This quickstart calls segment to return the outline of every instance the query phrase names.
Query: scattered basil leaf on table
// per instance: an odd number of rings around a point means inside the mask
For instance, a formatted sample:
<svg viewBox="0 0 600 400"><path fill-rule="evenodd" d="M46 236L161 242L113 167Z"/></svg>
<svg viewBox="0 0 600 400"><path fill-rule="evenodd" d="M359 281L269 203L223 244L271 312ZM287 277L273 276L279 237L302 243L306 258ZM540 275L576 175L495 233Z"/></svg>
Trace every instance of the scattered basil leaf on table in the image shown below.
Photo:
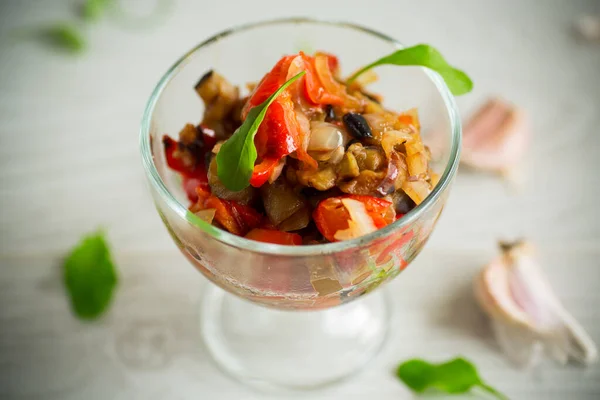
<svg viewBox="0 0 600 400"><path fill-rule="evenodd" d="M362 68L354 74L348 79L347 83L351 83L359 76L368 70L380 65L419 66L426 67L436 72L441 76L452 93L457 96L470 92L473 87L473 83L466 73L449 65L438 51L430 45L420 44L415 46L399 50L380 59Z"/></svg>
<svg viewBox="0 0 600 400"><path fill-rule="evenodd" d="M55 47L74 53L78 53L84 50L85 46L85 41L81 33L74 25L67 23L58 23L47 28L41 30L40 34L43 40Z"/></svg>
<svg viewBox="0 0 600 400"><path fill-rule="evenodd" d="M242 190L248 186L253 172L255 162L257 158L257 152L254 142L254 138L258 129L264 118L270 104L292 83L306 73L302 71L286 82L266 100L262 103L250 109L246 118L242 124L226 142L221 147L216 157L217 165L217 174L219 179L229 190L236 191Z"/></svg>
<svg viewBox="0 0 600 400"><path fill-rule="evenodd" d="M415 392L421 393L428 389L436 389L443 392L451 394L463 394L468 392L474 388L478 388L501 400L507 400L508 398L497 390L487 384L480 378L474 365L463 358L457 358L447 362L438 364L430 363L420 359L415 359L404 362L397 368L397 376L410 388Z"/></svg>
<svg viewBox="0 0 600 400"><path fill-rule="evenodd" d="M106 10L115 0L85 0L81 6L81 14L83 18L87 21L94 21L100 18Z"/></svg>
<svg viewBox="0 0 600 400"><path fill-rule="evenodd" d="M105 312L109 305L117 282L116 270L103 232L99 231L83 238L66 259L63 267L64 281L74 313L80 318L89 320L97 318Z"/></svg>

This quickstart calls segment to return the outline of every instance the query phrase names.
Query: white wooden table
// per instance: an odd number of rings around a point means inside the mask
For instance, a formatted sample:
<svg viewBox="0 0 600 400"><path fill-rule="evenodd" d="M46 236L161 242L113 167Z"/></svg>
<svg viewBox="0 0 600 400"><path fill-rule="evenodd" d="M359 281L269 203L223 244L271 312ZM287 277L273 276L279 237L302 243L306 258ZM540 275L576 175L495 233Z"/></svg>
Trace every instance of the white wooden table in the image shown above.
<svg viewBox="0 0 600 400"><path fill-rule="evenodd" d="M564 303L600 343L600 214L598 210L600 155L600 47L578 42L570 29L575 18L584 13L600 12L598 0L425 1L372 0L365 2L306 0L301 2L249 1L232 3L224 1L202 2L178 0L163 24L146 30L124 29L106 20L89 29L89 50L81 57L63 56L31 43L16 43L7 37L13 29L68 17L70 3L45 0L6 0L0 4L0 399L129 399L264 399L221 374L209 359L198 338L197 319L198 298L206 283L177 251L154 210L145 186L138 150L138 126L144 104L158 78L177 57L205 37L233 24L279 16L304 15L357 22L383 31L407 43L429 42L470 73L477 85L474 93L458 100L465 115L489 95L499 94L522 106L530 114L535 133L533 148L525 169L528 179L522 191L514 193L496 178L460 172L444 215L426 248L404 275L388 286L395 303L392 335L383 352L361 375L330 390L305 397L317 399L407 399L412 397L391 372L400 360L415 356L439 360L460 354L474 360L486 379L515 399L600 399L600 367L547 366L531 374L513 369L498 352L486 320L472 300L470 282L477 270L495 254L495 240L525 236L538 243L546 271ZM121 276L114 306L106 317L95 323L82 323L71 316L60 280L60 258L82 235L100 225L107 228Z"/></svg>

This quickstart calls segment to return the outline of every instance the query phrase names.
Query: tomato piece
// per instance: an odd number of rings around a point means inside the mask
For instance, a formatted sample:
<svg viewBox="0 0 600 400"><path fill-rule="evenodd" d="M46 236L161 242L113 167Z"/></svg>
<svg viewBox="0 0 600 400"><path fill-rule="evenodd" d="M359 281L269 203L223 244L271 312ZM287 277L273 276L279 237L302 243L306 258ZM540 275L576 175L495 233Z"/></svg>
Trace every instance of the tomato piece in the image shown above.
<svg viewBox="0 0 600 400"><path fill-rule="evenodd" d="M334 197L326 199L320 202L313 213L313 218L318 229L325 238L332 242L337 241L334 237L337 231L341 230L348 229L349 225L348 221L351 216L341 201L344 198L349 198L360 202L364 205L368 215L373 221L374 225L378 228L383 227L394 221L387 214L392 202L377 197L362 195L343 195L345 196Z"/></svg>
<svg viewBox="0 0 600 400"><path fill-rule="evenodd" d="M277 244L284 245L302 245L302 239L300 235L294 233L290 233L277 230L255 228L248 233L245 237L249 239L261 242Z"/></svg>
<svg viewBox="0 0 600 400"><path fill-rule="evenodd" d="M324 200L319 203L313 213L313 219L318 229L325 238L331 242L337 241L334 237L335 233L340 230L348 229L349 225L348 220L350 216L349 213L341 201L341 197L332 197Z"/></svg>

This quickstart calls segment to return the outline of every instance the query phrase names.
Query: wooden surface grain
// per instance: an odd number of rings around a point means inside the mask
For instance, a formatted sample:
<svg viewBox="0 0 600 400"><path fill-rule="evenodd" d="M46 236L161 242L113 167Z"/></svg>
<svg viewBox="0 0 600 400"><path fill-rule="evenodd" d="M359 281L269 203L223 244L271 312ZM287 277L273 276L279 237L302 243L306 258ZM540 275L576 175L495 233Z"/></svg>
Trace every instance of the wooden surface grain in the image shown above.
<svg viewBox="0 0 600 400"><path fill-rule="evenodd" d="M515 399L600 399L600 367L545 365L536 371L520 372L507 363L495 345L486 320L473 301L470 285L475 272L495 254L495 241L500 238L528 237L539 246L543 265L563 302L600 343L600 215L598 211L600 156L600 47L577 40L571 25L581 14L600 13L598 1L411 1L327 2L308 0L292 5L268 0L236 3L235 15L230 2L206 3L181 0L152 28L126 28L107 18L86 29L88 49L82 56L61 55L30 41L12 39L13 30L67 18L73 2L25 1L10 0L0 3L0 399L263 399L220 373L208 358L197 332L199 296L207 283L181 258L154 210L146 188L137 145L138 128L143 107L155 83L176 58L204 38L227 27L247 21L301 14L357 22L385 32L407 43L427 42L434 44L455 63L470 73L477 86L474 92L458 101L465 117L485 98L497 94L521 106L529 115L535 136L530 155L522 167L526 182L516 191L495 177L460 171L445 211L426 249L400 278L388 285L395 306L392 336L381 354L362 374L327 391L311 393L309 399L399 399L412 397L390 372L400 360L415 356L440 360L460 353L476 362L487 379ZM61 285L59 268L61 256L85 233L99 226L107 228L122 279L111 312L97 323L81 323L72 317ZM134 0L131 7L147 4Z"/></svg>

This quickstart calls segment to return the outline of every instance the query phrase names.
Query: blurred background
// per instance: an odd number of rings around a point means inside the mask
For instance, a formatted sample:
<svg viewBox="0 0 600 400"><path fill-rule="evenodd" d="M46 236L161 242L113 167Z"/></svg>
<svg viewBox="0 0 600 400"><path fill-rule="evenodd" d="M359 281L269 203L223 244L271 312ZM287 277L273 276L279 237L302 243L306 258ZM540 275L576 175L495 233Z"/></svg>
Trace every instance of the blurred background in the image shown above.
<svg viewBox="0 0 600 400"><path fill-rule="evenodd" d="M197 333L198 300L206 281L180 255L154 209L145 184L138 147L138 131L143 109L156 82L181 55L209 36L237 24L288 16L302 16L354 22L382 32L406 44L429 43L437 47L451 62L469 73L475 84L474 92L457 100L465 121L487 98L500 96L522 110L530 120L532 142L518 171L520 184L514 187L498 176L461 169L442 218L427 247L401 278L388 285L394 301L393 332L382 353L363 373L328 391L312 393L306 398L325 399L408 399L413 395L392 376L397 362L410 357L442 359L462 354L475 361L488 380L515 399L600 399L600 367L547 366L525 374L508 364L496 345L487 320L472 299L471 279L495 255L497 239L529 238L538 246L543 266L559 296L596 342L600 342L600 214L598 210L600 151L600 39L583 38L576 27L583 16L600 15L599 0L409 1L399 0L341 1L305 0L301 2L272 1L115 0L120 11L108 12L95 22L79 22L76 0L1 0L0 15L0 399L263 399L219 372L207 357ZM111 244L120 279L111 310L99 321L84 323L72 316L61 280L61 260L82 235L104 226ZM84 41L84 49L74 52L52 45L39 32L57 22L75 23Z"/></svg>

